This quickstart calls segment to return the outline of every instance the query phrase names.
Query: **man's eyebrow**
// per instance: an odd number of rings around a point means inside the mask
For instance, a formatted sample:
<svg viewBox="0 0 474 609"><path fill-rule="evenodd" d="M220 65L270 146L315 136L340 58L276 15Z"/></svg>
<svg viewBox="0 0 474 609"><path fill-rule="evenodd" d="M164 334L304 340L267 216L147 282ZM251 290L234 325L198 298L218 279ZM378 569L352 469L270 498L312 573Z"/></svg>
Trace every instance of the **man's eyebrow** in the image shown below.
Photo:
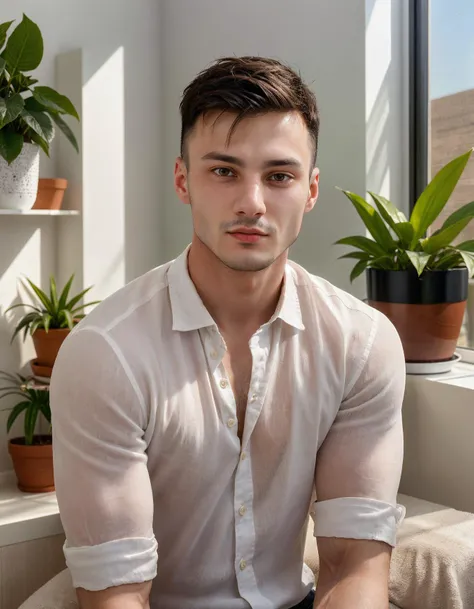
<svg viewBox="0 0 474 609"><path fill-rule="evenodd" d="M202 160L213 160L232 164L241 167L246 166L243 160L231 155L213 151L208 153L202 157ZM289 158L273 159L263 162L263 168L284 167L294 167L299 169L303 168L301 162L294 158L288 157Z"/></svg>

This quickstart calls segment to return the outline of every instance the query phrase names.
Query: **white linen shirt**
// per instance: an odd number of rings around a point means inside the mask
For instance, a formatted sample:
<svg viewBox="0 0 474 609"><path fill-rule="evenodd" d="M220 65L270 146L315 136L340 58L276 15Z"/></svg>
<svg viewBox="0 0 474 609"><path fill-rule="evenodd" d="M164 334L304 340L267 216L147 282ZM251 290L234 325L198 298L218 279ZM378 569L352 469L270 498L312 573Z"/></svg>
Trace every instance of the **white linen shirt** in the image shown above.
<svg viewBox="0 0 474 609"><path fill-rule="evenodd" d="M95 308L68 336L57 358L51 382L55 481L62 522L66 533L65 554L75 587L93 590L154 579L150 600L151 609L286 609L302 600L314 584L311 572L302 562L308 514L315 520L315 535L381 540L394 546L397 526L404 514L396 502L403 452L401 409L405 383L405 365L399 336L386 316L290 261L286 266L284 286L275 315L249 341L253 362L243 436L239 441L235 398L222 362L226 347L218 328L203 304L187 271L187 249L180 257L132 281Z"/></svg>

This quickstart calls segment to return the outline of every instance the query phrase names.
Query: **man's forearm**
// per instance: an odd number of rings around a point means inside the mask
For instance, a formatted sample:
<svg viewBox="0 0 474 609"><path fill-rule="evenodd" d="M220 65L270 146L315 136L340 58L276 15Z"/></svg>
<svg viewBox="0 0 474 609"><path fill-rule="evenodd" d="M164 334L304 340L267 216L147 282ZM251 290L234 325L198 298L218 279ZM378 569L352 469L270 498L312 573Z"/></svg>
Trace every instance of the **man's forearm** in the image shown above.
<svg viewBox="0 0 474 609"><path fill-rule="evenodd" d="M377 578L366 576L354 576L346 577L337 582L327 582L319 580L317 587L314 609L387 609L389 604L388 593L388 585Z"/></svg>

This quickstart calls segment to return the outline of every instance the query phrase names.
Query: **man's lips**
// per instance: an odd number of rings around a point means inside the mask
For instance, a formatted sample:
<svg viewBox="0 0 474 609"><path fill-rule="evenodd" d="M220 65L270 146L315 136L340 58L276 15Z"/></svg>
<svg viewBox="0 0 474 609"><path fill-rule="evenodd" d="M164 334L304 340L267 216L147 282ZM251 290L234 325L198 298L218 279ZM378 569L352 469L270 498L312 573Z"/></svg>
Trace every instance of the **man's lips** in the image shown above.
<svg viewBox="0 0 474 609"><path fill-rule="evenodd" d="M247 229L242 228L234 231L228 232L232 237L239 241L249 243L254 243L258 241L267 235L262 232L257 230Z"/></svg>

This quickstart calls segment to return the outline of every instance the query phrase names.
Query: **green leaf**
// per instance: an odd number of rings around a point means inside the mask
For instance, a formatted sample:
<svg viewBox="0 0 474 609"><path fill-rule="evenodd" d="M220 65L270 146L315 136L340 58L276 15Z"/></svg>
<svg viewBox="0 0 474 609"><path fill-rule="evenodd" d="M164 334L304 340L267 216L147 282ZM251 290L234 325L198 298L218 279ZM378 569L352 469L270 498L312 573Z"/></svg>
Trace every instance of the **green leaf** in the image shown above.
<svg viewBox="0 0 474 609"><path fill-rule="evenodd" d="M24 106L26 110L31 111L38 112L42 112L47 111L47 108L36 100L33 96L31 96L24 99Z"/></svg>
<svg viewBox="0 0 474 609"><path fill-rule="evenodd" d="M43 40L41 32L38 26L24 15L23 16L22 22L17 26L9 37L4 51L2 56L6 61L11 73L30 71L36 69L41 63L43 56Z"/></svg>
<svg viewBox="0 0 474 609"><path fill-rule="evenodd" d="M54 278L51 274L50 279L50 299L55 309L57 310L58 306L58 300L56 283Z"/></svg>
<svg viewBox="0 0 474 609"><path fill-rule="evenodd" d="M342 255L337 258L340 259L349 259L366 260L370 260L371 256L367 253L362 251L356 251L354 252L350 252Z"/></svg>
<svg viewBox="0 0 474 609"><path fill-rule="evenodd" d="M30 406L30 401L24 401L19 403L14 407L9 416L7 422L7 433L10 431L14 423L20 414Z"/></svg>
<svg viewBox="0 0 474 609"><path fill-rule="evenodd" d="M379 211L386 222L392 227L398 223L407 222L406 216L392 203L389 200L382 196L369 191L370 195L374 201Z"/></svg>
<svg viewBox="0 0 474 609"><path fill-rule="evenodd" d="M61 310L66 307L68 297L72 283L74 279L74 275L73 273L64 287L61 294L59 298L58 308Z"/></svg>
<svg viewBox="0 0 474 609"><path fill-rule="evenodd" d="M54 315L54 309L50 300L44 291L37 286L28 278L27 279L28 283L33 290L36 295L45 308L50 314Z"/></svg>
<svg viewBox="0 0 474 609"><path fill-rule="evenodd" d="M430 258L430 255L422 252L406 251L406 253L417 272L419 277L424 269Z"/></svg>
<svg viewBox="0 0 474 609"><path fill-rule="evenodd" d="M442 226L440 230L442 230L452 225L457 223L457 222L466 218L470 219L474 218L474 201L473 201L464 205L451 214L445 221Z"/></svg>
<svg viewBox="0 0 474 609"><path fill-rule="evenodd" d="M352 203L367 229L378 244L386 251L390 251L396 249L396 244L383 220L375 208L368 203L360 196L352 192L343 190L343 192Z"/></svg>
<svg viewBox="0 0 474 609"><path fill-rule="evenodd" d="M12 310L16 308L22 307L26 307L31 308L40 313L41 313L41 310L37 307L28 303L20 303L11 306L5 310L5 314Z"/></svg>
<svg viewBox="0 0 474 609"><path fill-rule="evenodd" d="M11 83L12 87L18 92L22 92L29 91L31 86L35 84L39 81L31 77L20 72L13 77Z"/></svg>
<svg viewBox="0 0 474 609"><path fill-rule="evenodd" d="M52 319L52 316L48 313L44 313L42 316L42 325L46 332L50 331L49 330Z"/></svg>
<svg viewBox="0 0 474 609"><path fill-rule="evenodd" d="M2 49L5 43L8 31L11 25L15 21L8 21L10 22L5 22L1 24L0 25L0 49Z"/></svg>
<svg viewBox="0 0 474 609"><path fill-rule="evenodd" d="M458 251L461 256L468 270L469 276L471 279L474 275L474 254L470 252L462 251Z"/></svg>
<svg viewBox="0 0 474 609"><path fill-rule="evenodd" d="M0 129L0 156L2 156L9 165L18 157L22 150L24 141L21 135L9 129Z"/></svg>
<svg viewBox="0 0 474 609"><path fill-rule="evenodd" d="M40 86L35 88L33 92L35 99L52 111L71 115L72 116L79 120L79 116L72 102L65 96L60 94L52 88L44 86Z"/></svg>
<svg viewBox="0 0 474 609"><path fill-rule="evenodd" d="M57 114L51 113L50 115L52 119L63 133L73 146L78 153L79 151L79 146L76 138L73 132L69 126L63 118Z"/></svg>
<svg viewBox="0 0 474 609"><path fill-rule="evenodd" d="M74 315L85 308L91 306L98 304L102 301L98 300L96 301L92 301L79 306L73 309L71 312ZM368 256L367 254L364 255Z"/></svg>
<svg viewBox="0 0 474 609"><path fill-rule="evenodd" d="M364 272L367 266L368 262L367 260L359 260L353 268L350 275L350 281L351 283L359 276Z"/></svg>
<svg viewBox="0 0 474 609"><path fill-rule="evenodd" d="M442 229L431 236L421 241L422 246L424 251L429 254L433 254L441 249L450 245L453 241L464 229L470 221L469 217L458 221L454 224L450 225L446 228Z"/></svg>
<svg viewBox="0 0 474 609"><path fill-rule="evenodd" d="M74 321L73 318L71 311L67 309L63 309L61 312L65 319L68 329L72 329L74 325Z"/></svg>
<svg viewBox="0 0 474 609"><path fill-rule="evenodd" d="M415 233L412 242L415 242L423 236L444 208L459 180L472 153L472 149L466 153L452 160L439 171L421 194L416 203L411 214L410 221L414 228Z"/></svg>
<svg viewBox="0 0 474 609"><path fill-rule="evenodd" d="M374 256L381 256L386 254L386 251L379 245L374 241L364 236L348 236L350 237L345 237L337 241L335 244L342 245L346 245L357 248Z"/></svg>
<svg viewBox="0 0 474 609"><path fill-rule="evenodd" d="M22 120L36 133L49 144L54 139L54 127L50 118L46 113L23 110L21 114Z"/></svg>
<svg viewBox="0 0 474 609"><path fill-rule="evenodd" d="M91 287L85 289L78 294L67 303L66 307L68 310L72 310L75 306L81 299L87 293L92 289L92 285Z"/></svg>
<svg viewBox="0 0 474 609"><path fill-rule="evenodd" d="M6 65L6 63L4 59L0 57L0 78L2 77L5 71Z"/></svg>
<svg viewBox="0 0 474 609"><path fill-rule="evenodd" d="M402 244L405 248L409 248L413 241L414 233L414 229L411 223L407 221L408 222L403 222L396 225L396 232L400 239Z"/></svg>
<svg viewBox="0 0 474 609"><path fill-rule="evenodd" d="M6 125L14 121L21 113L24 107L24 101L22 97L19 93L16 93L10 97L5 99L6 111L1 124L0 122L0 130Z"/></svg>
<svg viewBox="0 0 474 609"><path fill-rule="evenodd" d="M456 245L456 249L470 252L474 252L474 240L468 240L463 242Z"/></svg>
<svg viewBox="0 0 474 609"><path fill-rule="evenodd" d="M38 408L37 404L30 404L30 408L26 411L25 418L25 425L24 429L25 435L25 442L28 446L32 444L38 415Z"/></svg>
<svg viewBox="0 0 474 609"><path fill-rule="evenodd" d="M36 133L33 131L29 129L26 135L27 135L30 140L41 148L48 157L50 156L50 151L48 142L41 137Z"/></svg>
<svg viewBox="0 0 474 609"><path fill-rule="evenodd" d="M7 107L5 99L0 97L0 125L2 124L7 112Z"/></svg>

